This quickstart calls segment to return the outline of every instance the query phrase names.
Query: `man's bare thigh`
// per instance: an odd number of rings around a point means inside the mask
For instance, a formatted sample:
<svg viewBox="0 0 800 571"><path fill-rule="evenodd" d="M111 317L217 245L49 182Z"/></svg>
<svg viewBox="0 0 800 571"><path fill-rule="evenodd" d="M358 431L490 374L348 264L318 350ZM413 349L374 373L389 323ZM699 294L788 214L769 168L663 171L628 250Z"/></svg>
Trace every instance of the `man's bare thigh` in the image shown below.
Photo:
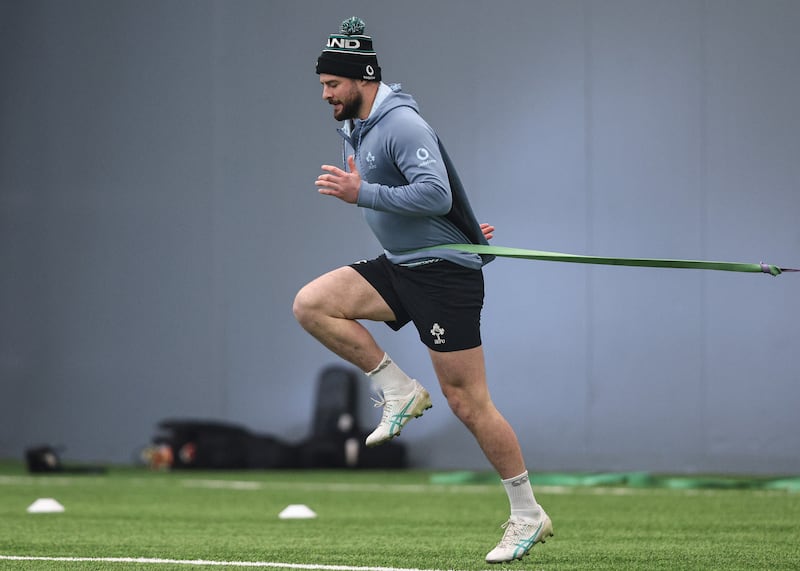
<svg viewBox="0 0 800 571"><path fill-rule="evenodd" d="M349 319L364 319L376 321L392 321L396 319L394 313L374 287L355 270L347 265L329 272L312 281L303 288L308 295L312 296L314 303L321 306L328 315Z"/></svg>

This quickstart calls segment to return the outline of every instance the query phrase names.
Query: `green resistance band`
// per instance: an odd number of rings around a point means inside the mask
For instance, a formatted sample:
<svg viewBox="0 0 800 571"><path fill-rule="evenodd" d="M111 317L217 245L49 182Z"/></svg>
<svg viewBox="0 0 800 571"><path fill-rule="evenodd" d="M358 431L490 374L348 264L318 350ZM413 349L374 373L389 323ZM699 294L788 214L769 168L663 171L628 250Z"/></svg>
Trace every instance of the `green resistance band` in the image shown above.
<svg viewBox="0 0 800 571"><path fill-rule="evenodd" d="M471 253L513 258L548 261L622 266L696 269L756 273L764 273L777 276L785 272L796 272L800 270L762 263L748 263L713 261L638 258L622 258L589 256L497 246L468 244L445 244L421 249L414 252L421 252L445 248Z"/></svg>

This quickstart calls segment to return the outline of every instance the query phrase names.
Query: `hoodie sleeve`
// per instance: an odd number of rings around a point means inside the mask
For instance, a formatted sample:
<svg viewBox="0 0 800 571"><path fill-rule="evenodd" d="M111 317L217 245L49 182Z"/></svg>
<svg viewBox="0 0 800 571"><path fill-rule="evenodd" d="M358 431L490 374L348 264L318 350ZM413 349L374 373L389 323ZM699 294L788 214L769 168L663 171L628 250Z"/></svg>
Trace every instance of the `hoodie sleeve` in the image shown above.
<svg viewBox="0 0 800 571"><path fill-rule="evenodd" d="M362 180L357 205L375 210L411 216L439 216L448 214L452 205L452 196L445 164L440 151L437 137L430 126L412 109L395 110L384 118L381 127L387 133L383 150L389 157L406 184L393 186Z"/></svg>

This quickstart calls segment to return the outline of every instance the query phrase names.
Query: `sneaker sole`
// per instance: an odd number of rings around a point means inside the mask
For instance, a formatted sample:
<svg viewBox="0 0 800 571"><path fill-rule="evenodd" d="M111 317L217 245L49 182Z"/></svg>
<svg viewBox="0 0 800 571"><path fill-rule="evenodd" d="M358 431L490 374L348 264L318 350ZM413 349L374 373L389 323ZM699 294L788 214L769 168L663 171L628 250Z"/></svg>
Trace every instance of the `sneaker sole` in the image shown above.
<svg viewBox="0 0 800 571"><path fill-rule="evenodd" d="M420 398L417 399L413 407L409 410L409 414L414 418L418 418L423 416L425 410L432 408L432 403L429 392L424 387L420 393ZM365 444L369 447L373 447L381 445L398 436L401 432L405 425L396 432L397 433L392 434L381 440Z"/></svg>
<svg viewBox="0 0 800 571"><path fill-rule="evenodd" d="M554 535L552 523L548 515L543 525L541 532L529 549L517 557L513 557L512 559L494 561L486 560L487 563L492 564L510 563L517 560L521 561L526 556L527 556L536 544L539 543L545 544L546 538L553 537Z"/></svg>

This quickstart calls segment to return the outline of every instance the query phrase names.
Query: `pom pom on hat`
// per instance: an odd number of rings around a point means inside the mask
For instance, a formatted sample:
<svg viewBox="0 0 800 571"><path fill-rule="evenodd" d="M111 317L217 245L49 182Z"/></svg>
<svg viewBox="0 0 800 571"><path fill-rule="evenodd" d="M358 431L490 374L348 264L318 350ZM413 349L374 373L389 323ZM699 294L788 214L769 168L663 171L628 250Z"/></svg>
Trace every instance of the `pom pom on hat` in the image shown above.
<svg viewBox="0 0 800 571"><path fill-rule="evenodd" d="M365 28L365 22L359 17L354 16L343 21L341 25L341 33L347 35L363 35Z"/></svg>

